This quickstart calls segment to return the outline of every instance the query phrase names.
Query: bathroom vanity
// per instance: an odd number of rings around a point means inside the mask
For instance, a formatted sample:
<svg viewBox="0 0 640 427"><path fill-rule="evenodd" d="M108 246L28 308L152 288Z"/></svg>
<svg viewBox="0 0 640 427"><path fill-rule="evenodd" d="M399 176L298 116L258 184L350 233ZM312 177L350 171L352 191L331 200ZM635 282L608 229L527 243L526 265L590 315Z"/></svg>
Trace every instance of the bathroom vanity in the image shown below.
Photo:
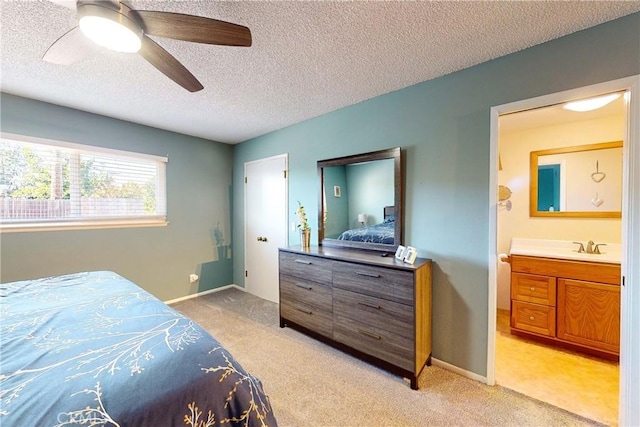
<svg viewBox="0 0 640 427"><path fill-rule="evenodd" d="M582 254L568 246L565 253L558 244L555 248L528 245L521 239L513 244L510 255L511 271L511 333L531 337L563 346L614 359L619 355L620 331L620 287L621 269L614 250L601 254Z"/></svg>

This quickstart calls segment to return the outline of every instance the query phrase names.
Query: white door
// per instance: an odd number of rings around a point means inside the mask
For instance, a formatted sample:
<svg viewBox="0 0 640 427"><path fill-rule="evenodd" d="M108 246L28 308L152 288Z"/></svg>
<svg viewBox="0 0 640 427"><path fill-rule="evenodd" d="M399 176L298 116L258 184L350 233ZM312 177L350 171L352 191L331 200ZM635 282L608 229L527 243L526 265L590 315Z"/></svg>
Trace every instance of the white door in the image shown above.
<svg viewBox="0 0 640 427"><path fill-rule="evenodd" d="M259 297L275 302L279 302L278 253L278 248L286 245L287 239L287 155L282 155L245 163L245 287L247 291Z"/></svg>

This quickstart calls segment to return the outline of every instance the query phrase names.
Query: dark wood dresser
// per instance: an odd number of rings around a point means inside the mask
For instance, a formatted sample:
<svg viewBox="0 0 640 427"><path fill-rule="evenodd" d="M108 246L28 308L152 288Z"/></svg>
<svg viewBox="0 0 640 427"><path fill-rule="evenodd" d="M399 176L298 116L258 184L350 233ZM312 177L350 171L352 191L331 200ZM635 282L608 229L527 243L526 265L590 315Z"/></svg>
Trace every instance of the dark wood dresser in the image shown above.
<svg viewBox="0 0 640 427"><path fill-rule="evenodd" d="M290 326L371 363L409 379L414 390L418 388L417 380L424 367L431 364L431 321L432 279L431 260L419 258L411 265L395 259L393 252L383 257L380 252L319 246L303 250L299 247L281 248L279 252L280 306L280 327Z"/></svg>

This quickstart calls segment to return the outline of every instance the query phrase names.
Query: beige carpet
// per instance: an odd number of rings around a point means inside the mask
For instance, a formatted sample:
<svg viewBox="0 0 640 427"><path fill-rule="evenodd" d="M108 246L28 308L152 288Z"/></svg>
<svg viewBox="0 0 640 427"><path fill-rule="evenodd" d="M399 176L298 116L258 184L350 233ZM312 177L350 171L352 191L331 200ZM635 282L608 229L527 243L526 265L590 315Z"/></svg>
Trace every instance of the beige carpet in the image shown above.
<svg viewBox="0 0 640 427"><path fill-rule="evenodd" d="M247 370L262 380L266 392L269 396L280 426L515 426L566 426L599 425L594 422L498 386L490 387L437 367L427 367L419 379L420 391L411 390L406 380L379 369L308 337L290 328L279 328L278 305L261 299L236 289L229 289L174 304L174 308L188 316L204 327L226 347Z"/></svg>

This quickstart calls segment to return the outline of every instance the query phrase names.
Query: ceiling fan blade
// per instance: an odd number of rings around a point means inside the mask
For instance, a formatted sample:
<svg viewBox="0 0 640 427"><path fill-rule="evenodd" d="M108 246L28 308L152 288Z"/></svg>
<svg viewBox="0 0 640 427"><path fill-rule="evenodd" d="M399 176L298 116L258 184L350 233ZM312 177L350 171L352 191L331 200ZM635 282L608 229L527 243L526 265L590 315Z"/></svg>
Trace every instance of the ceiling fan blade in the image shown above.
<svg viewBox="0 0 640 427"><path fill-rule="evenodd" d="M154 11L132 10L131 14L142 23L144 32L150 35L186 41L218 45L237 46L251 46L252 42L251 32L247 27L227 22L204 17L167 12Z"/></svg>
<svg viewBox="0 0 640 427"><path fill-rule="evenodd" d="M47 62L63 65L70 65L88 56L99 48L92 42L80 31L79 27L76 26L64 34L51 45L43 55L43 60Z"/></svg>
<svg viewBox="0 0 640 427"><path fill-rule="evenodd" d="M202 85L179 61L163 48L148 37L143 35L141 48L139 52L147 61L168 77L190 92L195 92L203 89Z"/></svg>

